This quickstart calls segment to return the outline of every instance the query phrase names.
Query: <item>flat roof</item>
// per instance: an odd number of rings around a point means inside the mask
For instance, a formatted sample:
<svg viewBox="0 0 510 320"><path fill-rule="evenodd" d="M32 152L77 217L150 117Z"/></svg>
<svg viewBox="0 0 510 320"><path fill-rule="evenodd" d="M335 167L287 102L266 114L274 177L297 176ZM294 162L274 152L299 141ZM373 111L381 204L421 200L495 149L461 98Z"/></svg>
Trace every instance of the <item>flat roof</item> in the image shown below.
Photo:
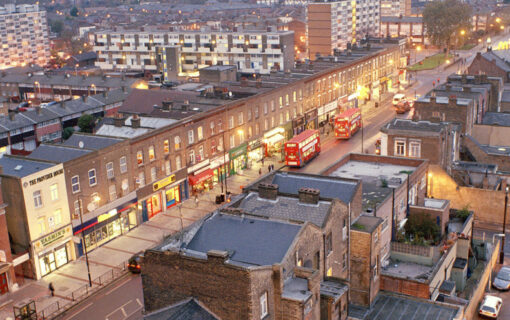
<svg viewBox="0 0 510 320"><path fill-rule="evenodd" d="M446 124L438 123L433 123L429 121L413 121L409 119L403 119L395 118L391 120L381 128L382 132L395 134L403 132L407 134L418 135L422 135L425 133L428 135L436 135L442 131Z"/></svg>
<svg viewBox="0 0 510 320"><path fill-rule="evenodd" d="M450 306L443 304L435 303L431 301L404 296L389 294L381 291L377 296L368 314L364 319L367 320L393 320L397 319L414 320L453 320L456 316L459 310L454 306Z"/></svg>
<svg viewBox="0 0 510 320"><path fill-rule="evenodd" d="M399 277L400 278L405 277L411 279L416 279L427 280L433 271L433 266L426 266L426 265L409 262L401 261L396 261L391 259L387 267L382 270L382 274Z"/></svg>
<svg viewBox="0 0 510 320"><path fill-rule="evenodd" d="M204 221L194 235L188 244L184 245L185 249L203 253L213 250L227 251L229 254L229 260L251 265L271 265L281 262L301 229L302 225L287 223L264 219L260 219L249 217L242 217L225 214L217 213Z"/></svg>
<svg viewBox="0 0 510 320"><path fill-rule="evenodd" d="M257 192L251 192L238 203L238 208L245 210L247 212L262 216L285 220L292 220L304 222L308 221L321 228L325 223L328 216L331 203L324 201L319 201L318 204L309 204L300 202L298 198L279 195L276 200L272 200L260 198Z"/></svg>
<svg viewBox="0 0 510 320"><path fill-rule="evenodd" d="M290 277L284 281L284 285L282 295L283 299L284 298L301 302L305 302L312 296L312 292L308 290L308 283L307 279L300 278L296 277Z"/></svg>
<svg viewBox="0 0 510 320"><path fill-rule="evenodd" d="M278 185L278 191L284 193L298 195L299 189L303 187L317 189L320 191L320 197L332 199L335 198L339 199L345 203L350 203L352 200L357 190L358 182L353 180L342 179L324 176L307 175L283 172L277 172L273 177L272 184Z"/></svg>
<svg viewBox="0 0 510 320"><path fill-rule="evenodd" d="M320 287L320 293L321 295L330 297L334 299L334 301L338 301L347 291L348 293L348 287L346 284L340 283L336 281L326 280L325 280L321 282Z"/></svg>
<svg viewBox="0 0 510 320"><path fill-rule="evenodd" d="M354 230L361 231L369 233L372 233L383 221L383 219L379 217L368 216L364 215L360 215L354 222L350 227Z"/></svg>
<svg viewBox="0 0 510 320"><path fill-rule="evenodd" d="M486 125L508 126L510 126L510 113L498 112L488 112L483 116L483 120L482 123Z"/></svg>
<svg viewBox="0 0 510 320"><path fill-rule="evenodd" d="M4 155L0 160L0 166L2 167L4 175L13 176L21 178L51 167L56 165L52 163L45 162L29 159Z"/></svg>
<svg viewBox="0 0 510 320"><path fill-rule="evenodd" d="M459 105L463 106L467 106L471 103L472 99L459 98L455 98L456 104ZM448 104L450 97L438 96L434 98L436 98L436 104ZM416 99L416 103L430 103L431 97L429 96L425 96L427 97L422 97L417 100Z"/></svg>

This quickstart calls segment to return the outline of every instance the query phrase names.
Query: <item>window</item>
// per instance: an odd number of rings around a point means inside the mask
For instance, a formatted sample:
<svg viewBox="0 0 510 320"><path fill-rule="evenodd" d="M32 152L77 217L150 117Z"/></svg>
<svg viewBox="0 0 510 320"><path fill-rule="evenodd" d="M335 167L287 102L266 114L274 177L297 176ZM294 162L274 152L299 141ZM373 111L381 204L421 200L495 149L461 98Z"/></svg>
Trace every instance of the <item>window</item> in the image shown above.
<svg viewBox="0 0 510 320"><path fill-rule="evenodd" d="M342 256L342 267L344 271L347 267L347 262L348 264L347 257L347 252L344 252Z"/></svg>
<svg viewBox="0 0 510 320"><path fill-rule="evenodd" d="M181 158L178 154L175 159L176 170L180 170L182 168L181 163Z"/></svg>
<svg viewBox="0 0 510 320"><path fill-rule="evenodd" d="M198 157L199 157L198 161L203 161L204 159L204 147L202 146L201 145L198 149Z"/></svg>
<svg viewBox="0 0 510 320"><path fill-rule="evenodd" d="M235 137L236 136L232 135L230 137L230 148L236 147L235 146Z"/></svg>
<svg viewBox="0 0 510 320"><path fill-rule="evenodd" d="M74 202L74 217L72 218L77 218L83 213L83 209L82 202L81 200L77 200L75 201Z"/></svg>
<svg viewBox="0 0 510 320"><path fill-rule="evenodd" d="M165 173L168 177L169 174L170 176L171 170L170 160L166 160L165 163Z"/></svg>
<svg viewBox="0 0 510 320"><path fill-rule="evenodd" d="M275 104L273 100L270 101L271 111L274 112L275 110Z"/></svg>
<svg viewBox="0 0 510 320"><path fill-rule="evenodd" d="M74 176L71 178L72 192L73 194L76 193L80 191L79 176Z"/></svg>
<svg viewBox="0 0 510 320"><path fill-rule="evenodd" d="M114 173L113 162L109 162L106 164L107 178L109 179L113 179L114 177Z"/></svg>
<svg viewBox="0 0 510 320"><path fill-rule="evenodd" d="M164 140L164 154L168 154L170 150L169 143L169 141L168 140Z"/></svg>
<svg viewBox="0 0 510 320"><path fill-rule="evenodd" d="M283 97L280 96L279 99L279 107L282 108L283 106Z"/></svg>
<svg viewBox="0 0 510 320"><path fill-rule="evenodd" d="M45 233L46 232L45 217L42 217L38 218L38 224L39 234L41 235Z"/></svg>
<svg viewBox="0 0 510 320"><path fill-rule="evenodd" d="M100 198L98 193L96 192L94 193L92 193L91 198L91 202L95 204L96 208L100 205L99 204Z"/></svg>
<svg viewBox="0 0 510 320"><path fill-rule="evenodd" d="M138 179L139 187L143 187L145 184L145 176L144 172L140 172L139 175Z"/></svg>
<svg viewBox="0 0 510 320"><path fill-rule="evenodd" d="M259 108L258 106L254 108L254 113L255 119L258 119L259 117Z"/></svg>
<svg viewBox="0 0 510 320"><path fill-rule="evenodd" d="M374 280L377 279L378 275L378 262L379 258L378 255L375 261L375 264L373 268L373 276Z"/></svg>
<svg viewBox="0 0 510 320"><path fill-rule="evenodd" d="M377 238L379 238L378 235L379 237L377 230L374 234L374 243L377 243L379 239Z"/></svg>
<svg viewBox="0 0 510 320"><path fill-rule="evenodd" d="M234 126L234 116L230 116L229 121L229 129L232 129Z"/></svg>
<svg viewBox="0 0 510 320"><path fill-rule="evenodd" d="M238 125L242 125L244 120L243 117L243 112L240 112L238 115Z"/></svg>
<svg viewBox="0 0 510 320"><path fill-rule="evenodd" d="M39 190L35 191L33 193L34 204L35 208L39 208L42 207L42 200L41 191Z"/></svg>
<svg viewBox="0 0 510 320"><path fill-rule="evenodd" d="M328 255L333 251L332 246L332 234L330 231L330 233L326 235L326 244L325 242L326 250L326 255Z"/></svg>
<svg viewBox="0 0 510 320"><path fill-rule="evenodd" d="M266 290L260 297L260 306L261 310L260 315L261 313L261 319L268 315L268 304L267 297L268 295Z"/></svg>
<svg viewBox="0 0 510 320"><path fill-rule="evenodd" d="M203 131L203 127L201 126L200 125L197 129L197 135L198 141L202 140L204 138Z"/></svg>
<svg viewBox="0 0 510 320"><path fill-rule="evenodd" d="M62 210L60 209L56 209L53 216L53 222L55 227L61 225L62 223Z"/></svg>
<svg viewBox="0 0 510 320"><path fill-rule="evenodd" d="M293 91L293 102L297 102L297 98L296 91Z"/></svg>
<svg viewBox="0 0 510 320"><path fill-rule="evenodd" d="M156 167L152 167L151 170L151 182L155 182L157 179L157 169Z"/></svg>
<svg viewBox="0 0 510 320"><path fill-rule="evenodd" d="M138 152L137 150L137 162L138 166L143 165L143 153L140 149Z"/></svg>
<svg viewBox="0 0 510 320"><path fill-rule="evenodd" d="M268 119L264 119L264 130L267 131L268 129Z"/></svg>
<svg viewBox="0 0 510 320"><path fill-rule="evenodd" d="M401 140L396 140L395 143L395 155L400 156L405 156L406 153L405 148L405 141Z"/></svg>
<svg viewBox="0 0 510 320"><path fill-rule="evenodd" d="M210 124L211 135L214 135L215 131L215 125L214 121L211 121Z"/></svg>
<svg viewBox="0 0 510 320"><path fill-rule="evenodd" d="M57 184L53 184L50 186L50 190L51 200L54 201L58 200L58 188Z"/></svg>
<svg viewBox="0 0 510 320"><path fill-rule="evenodd" d="M188 155L189 163L190 164L194 164L195 162L195 155L194 150L190 150Z"/></svg>
<svg viewBox="0 0 510 320"><path fill-rule="evenodd" d="M287 93L285 97L285 103L287 107L289 104L289 96Z"/></svg>
<svg viewBox="0 0 510 320"><path fill-rule="evenodd" d="M329 268L328 268L327 272L327 276L330 277L332 276L332 267L331 267Z"/></svg>
<svg viewBox="0 0 510 320"><path fill-rule="evenodd" d="M193 144L194 142L194 134L193 130L189 130L188 133L188 142L189 144Z"/></svg>
<svg viewBox="0 0 510 320"><path fill-rule="evenodd" d="M387 228L389 224L388 223L388 218L386 218L388 217L384 218L384 220L382 224L382 231L386 230L386 228Z"/></svg>
<svg viewBox="0 0 510 320"><path fill-rule="evenodd" d="M412 157L417 158L421 157L421 143L418 141L410 141L409 146L409 157Z"/></svg>
<svg viewBox="0 0 510 320"><path fill-rule="evenodd" d="M127 160L125 156L124 156L119 159L120 172L122 173L126 173L127 171Z"/></svg>
<svg viewBox="0 0 510 320"><path fill-rule="evenodd" d="M268 112L268 107L267 102L264 102L263 108L264 114L267 114Z"/></svg>
<svg viewBox="0 0 510 320"><path fill-rule="evenodd" d="M174 148L175 150L179 150L181 147L181 140L179 136L175 136L177 137L174 137Z"/></svg>
<svg viewBox="0 0 510 320"><path fill-rule="evenodd" d="M155 146L151 145L148 150L149 156L149 161L151 162L155 160L155 152L154 147Z"/></svg>
<svg viewBox="0 0 510 320"><path fill-rule="evenodd" d="M245 131L241 130L237 133L239 134L239 139L240 143L244 142L244 132Z"/></svg>
<svg viewBox="0 0 510 320"><path fill-rule="evenodd" d="M248 110L247 113L247 121L251 121L252 117L252 113L251 110Z"/></svg>
<svg viewBox="0 0 510 320"><path fill-rule="evenodd" d="M426 175L424 175L421 180L420 187L421 191L422 190L426 187Z"/></svg>
<svg viewBox="0 0 510 320"><path fill-rule="evenodd" d="M113 184L109 186L109 193L110 201L113 201L117 199L116 188L117 187Z"/></svg>

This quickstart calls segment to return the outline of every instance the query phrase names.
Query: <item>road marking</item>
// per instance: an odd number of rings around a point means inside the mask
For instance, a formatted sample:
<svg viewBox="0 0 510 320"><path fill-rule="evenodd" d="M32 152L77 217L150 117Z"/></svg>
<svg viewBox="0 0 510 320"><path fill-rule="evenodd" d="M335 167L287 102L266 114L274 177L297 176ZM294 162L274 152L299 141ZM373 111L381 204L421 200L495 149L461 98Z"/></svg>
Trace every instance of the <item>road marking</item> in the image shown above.
<svg viewBox="0 0 510 320"><path fill-rule="evenodd" d="M137 303L141 306L139 307L143 307L143 305L137 297L136 299Z"/></svg>
<svg viewBox="0 0 510 320"><path fill-rule="evenodd" d="M124 309L125 308L121 308L121 311L125 318L126 316L127 318L127 314Z"/></svg>
<svg viewBox="0 0 510 320"><path fill-rule="evenodd" d="M120 287L127 283L128 282L132 280L129 276L128 278L113 288L104 294L107 295L108 295L119 288Z"/></svg>
<svg viewBox="0 0 510 320"><path fill-rule="evenodd" d="M80 314L83 310L85 310L94 304L92 302L88 304L87 305L80 309L76 310L75 314L70 317L69 319L71 319L75 317Z"/></svg>
<svg viewBox="0 0 510 320"><path fill-rule="evenodd" d="M132 316L144 308L142 307L140 307L138 308L128 315L127 314L126 319L128 319Z"/></svg>
<svg viewBox="0 0 510 320"><path fill-rule="evenodd" d="M126 315L126 314L124 310L123 309L125 306L132 302L132 300L129 300L129 301L122 305L118 308L117 308L110 313L106 315L105 319L108 320L110 316L114 314L115 313L120 310L124 315L125 317Z"/></svg>

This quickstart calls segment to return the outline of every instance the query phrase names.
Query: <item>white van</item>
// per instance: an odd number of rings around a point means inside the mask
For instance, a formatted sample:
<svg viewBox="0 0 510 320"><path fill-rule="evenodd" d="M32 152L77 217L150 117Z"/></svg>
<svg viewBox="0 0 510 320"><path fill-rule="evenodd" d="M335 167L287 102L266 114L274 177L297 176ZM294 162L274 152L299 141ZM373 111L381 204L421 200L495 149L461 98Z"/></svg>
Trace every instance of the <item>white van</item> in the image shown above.
<svg viewBox="0 0 510 320"><path fill-rule="evenodd" d="M396 105L400 102L404 100L405 100L405 95L403 94L395 94L393 98L392 104L395 106Z"/></svg>

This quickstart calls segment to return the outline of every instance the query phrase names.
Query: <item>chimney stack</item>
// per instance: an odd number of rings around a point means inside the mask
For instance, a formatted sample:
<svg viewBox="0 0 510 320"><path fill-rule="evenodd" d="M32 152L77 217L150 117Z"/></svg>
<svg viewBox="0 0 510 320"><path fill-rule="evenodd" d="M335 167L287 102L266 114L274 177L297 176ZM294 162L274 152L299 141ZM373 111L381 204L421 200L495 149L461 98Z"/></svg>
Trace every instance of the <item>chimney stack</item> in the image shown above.
<svg viewBox="0 0 510 320"><path fill-rule="evenodd" d="M43 109L39 106L35 108L36 110L37 115L41 115L41 109Z"/></svg>
<svg viewBox="0 0 510 320"><path fill-rule="evenodd" d="M299 200L301 203L312 204L317 204L319 200L320 196L320 190L311 188L306 188L302 187L304 188L300 188L298 192L299 196Z"/></svg>
<svg viewBox="0 0 510 320"><path fill-rule="evenodd" d="M114 118L114 126L116 127L120 127L124 126L125 122L124 116L121 114L116 114L116 116Z"/></svg>
<svg viewBox="0 0 510 320"><path fill-rule="evenodd" d="M141 122L141 120L139 116L135 114L135 115L132 116L131 121L131 127L134 128L140 128Z"/></svg>
<svg viewBox="0 0 510 320"><path fill-rule="evenodd" d="M104 98L108 97L108 91L106 90L104 91L103 92L103 96Z"/></svg>
<svg viewBox="0 0 510 320"><path fill-rule="evenodd" d="M10 109L8 113L9 119L9 120L14 121L15 119L15 113L14 111L10 111Z"/></svg>
<svg viewBox="0 0 510 320"><path fill-rule="evenodd" d="M63 109L65 109L65 104L63 100L62 99L59 103L59 106Z"/></svg>
<svg viewBox="0 0 510 320"><path fill-rule="evenodd" d="M436 96L430 96L429 99L431 104L435 104L436 102Z"/></svg>
<svg viewBox="0 0 510 320"><path fill-rule="evenodd" d="M446 84L445 87L446 91L449 91L447 92L451 91L452 85L450 84Z"/></svg>
<svg viewBox="0 0 510 320"><path fill-rule="evenodd" d="M162 110L167 111L168 111L172 110L173 106L173 101L167 100L166 100L162 102Z"/></svg>
<svg viewBox="0 0 510 320"><path fill-rule="evenodd" d="M83 102L87 102L87 97L88 99L87 95L82 95L82 100Z"/></svg>
<svg viewBox="0 0 510 320"><path fill-rule="evenodd" d="M278 185L274 184L265 183L261 183L258 185L258 189L259 197L262 198L271 200L275 200L277 199L278 191Z"/></svg>

